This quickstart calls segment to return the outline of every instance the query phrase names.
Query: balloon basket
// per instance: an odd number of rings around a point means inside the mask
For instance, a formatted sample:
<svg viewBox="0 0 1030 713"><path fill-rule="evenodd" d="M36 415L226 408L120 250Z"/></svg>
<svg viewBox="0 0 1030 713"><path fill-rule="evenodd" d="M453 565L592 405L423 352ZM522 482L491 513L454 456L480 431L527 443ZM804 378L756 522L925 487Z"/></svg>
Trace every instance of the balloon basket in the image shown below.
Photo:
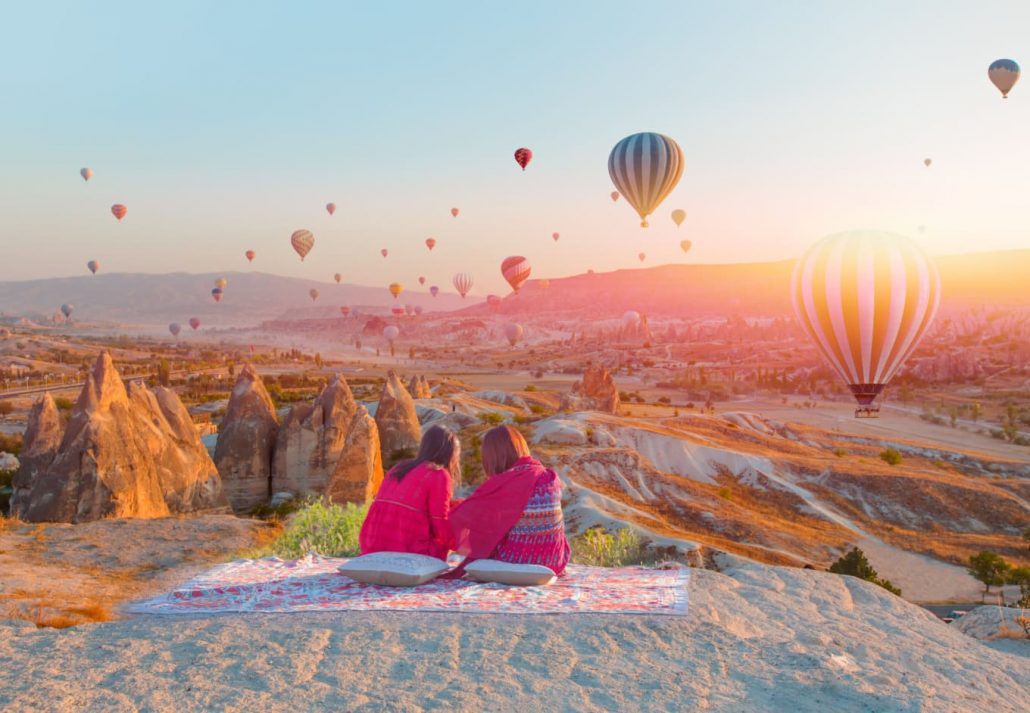
<svg viewBox="0 0 1030 713"><path fill-rule="evenodd" d="M855 418L878 418L879 416L880 406L860 406L855 409Z"/></svg>

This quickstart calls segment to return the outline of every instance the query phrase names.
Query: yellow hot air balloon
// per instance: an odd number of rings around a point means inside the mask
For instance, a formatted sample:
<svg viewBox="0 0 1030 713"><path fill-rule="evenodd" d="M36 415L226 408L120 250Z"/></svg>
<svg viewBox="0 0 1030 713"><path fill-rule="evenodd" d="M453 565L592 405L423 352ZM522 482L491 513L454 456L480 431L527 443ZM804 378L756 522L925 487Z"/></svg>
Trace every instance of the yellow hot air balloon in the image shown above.
<svg viewBox="0 0 1030 713"><path fill-rule="evenodd" d="M908 238L888 233L863 231L831 235L814 244L797 264L792 277L792 297L797 318L820 352L848 386L859 405L855 415L871 415L879 411L872 403L919 343L934 318L940 299L940 280L935 264Z"/></svg>
<svg viewBox="0 0 1030 713"><path fill-rule="evenodd" d="M394 282L389 285L388 289L392 296L396 299L403 291L403 287L400 283Z"/></svg>
<svg viewBox="0 0 1030 713"><path fill-rule="evenodd" d="M672 211L671 216L673 221L679 228L684 221L686 217L686 212L682 209L676 209Z"/></svg>
<svg viewBox="0 0 1030 713"><path fill-rule="evenodd" d="M643 132L626 137L617 143L610 153L608 167L610 176L617 190L637 212L641 219L641 227L648 227L647 216L652 214L677 185L683 170L683 154L678 144L672 138L653 132Z"/></svg>
<svg viewBox="0 0 1030 713"><path fill-rule="evenodd" d="M689 251L692 245L691 240L683 240L680 242L680 246L683 252L685 253Z"/></svg>
<svg viewBox="0 0 1030 713"><path fill-rule="evenodd" d="M228 283L226 278L219 278L214 282L215 286L223 290L226 288Z"/></svg>
<svg viewBox="0 0 1030 713"><path fill-rule="evenodd" d="M292 232L291 239L291 245L303 261L314 245L315 239L310 230L303 229Z"/></svg>

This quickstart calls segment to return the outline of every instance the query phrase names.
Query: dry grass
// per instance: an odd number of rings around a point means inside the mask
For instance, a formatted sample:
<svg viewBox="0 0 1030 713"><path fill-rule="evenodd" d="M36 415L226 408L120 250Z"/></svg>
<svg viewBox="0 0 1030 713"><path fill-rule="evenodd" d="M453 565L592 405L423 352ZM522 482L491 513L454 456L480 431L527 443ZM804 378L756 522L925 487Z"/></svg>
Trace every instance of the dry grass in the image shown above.
<svg viewBox="0 0 1030 713"><path fill-rule="evenodd" d="M225 557L223 561L232 561L238 559L256 559L269 556L273 554L272 550L275 543L283 533L285 523L277 517L263 522L263 526L254 531L254 538L250 547L232 554Z"/></svg>
<svg viewBox="0 0 1030 713"><path fill-rule="evenodd" d="M10 531L12 531L25 523L19 519L12 517L0 516L0 534Z"/></svg>
<svg viewBox="0 0 1030 713"><path fill-rule="evenodd" d="M98 601L88 601L77 603L64 602L56 599L48 593L33 593L22 590L14 590L11 595L19 594L22 601L8 603L3 612L4 618L20 621L27 621L39 628L49 628L62 629L84 624L106 622L114 619L109 605Z"/></svg>

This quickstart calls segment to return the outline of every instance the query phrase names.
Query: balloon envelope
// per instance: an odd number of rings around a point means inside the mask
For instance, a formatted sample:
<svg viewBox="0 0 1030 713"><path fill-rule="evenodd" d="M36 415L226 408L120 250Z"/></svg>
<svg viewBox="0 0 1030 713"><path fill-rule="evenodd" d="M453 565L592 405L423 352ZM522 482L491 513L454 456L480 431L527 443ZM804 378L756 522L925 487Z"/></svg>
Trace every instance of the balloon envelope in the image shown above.
<svg viewBox="0 0 1030 713"><path fill-rule="evenodd" d="M350 307L348 306L342 306L338 309L340 309L341 314L345 317L349 315L351 311Z"/></svg>
<svg viewBox="0 0 1030 713"><path fill-rule="evenodd" d="M216 287L211 290L212 297L216 302L220 302L223 296L223 289Z"/></svg>
<svg viewBox="0 0 1030 713"><path fill-rule="evenodd" d="M925 167L930 167L932 164L932 159L930 158L925 158L923 161Z"/></svg>
<svg viewBox="0 0 1030 713"><path fill-rule="evenodd" d="M455 207L450 210L452 217L456 218L459 214L460 210L456 207Z"/></svg>
<svg viewBox="0 0 1030 713"><path fill-rule="evenodd" d="M1010 92L1020 77L1020 67L1016 62L1010 59L998 59L989 66L988 75L990 80L1002 94L1003 98L1007 98L1008 93Z"/></svg>
<svg viewBox="0 0 1030 713"><path fill-rule="evenodd" d="M227 280L224 278L219 278L214 282L215 286L224 290L227 286Z"/></svg>
<svg viewBox="0 0 1030 713"><path fill-rule="evenodd" d="M309 295L312 301L316 301L318 298L320 294L318 290L312 287L309 291Z"/></svg>
<svg viewBox="0 0 1030 713"><path fill-rule="evenodd" d="M181 331L181 327L180 324L172 322L174 323L169 324L168 328L170 333L175 337L177 337Z"/></svg>
<svg viewBox="0 0 1030 713"><path fill-rule="evenodd" d="M246 259L247 257L248 262L252 262L256 254L255 251L251 250L247 250L245 253Z"/></svg>
<svg viewBox="0 0 1030 713"><path fill-rule="evenodd" d="M646 253L642 252L638 253L638 258L640 262L643 262L646 258Z"/></svg>
<svg viewBox="0 0 1030 713"><path fill-rule="evenodd" d="M619 192L617 191L613 191L610 193L610 197L613 202L617 202L620 196Z"/></svg>
<svg viewBox="0 0 1030 713"><path fill-rule="evenodd" d="M678 227L683 223L686 217L686 212L681 209L676 209L672 211L671 216L673 221L676 225Z"/></svg>
<svg viewBox="0 0 1030 713"><path fill-rule="evenodd" d="M382 256L382 257L386 258L388 256L389 252L387 249L383 248L380 252Z"/></svg>
<svg viewBox="0 0 1030 713"><path fill-rule="evenodd" d="M399 306L395 306L391 308L391 313L395 316L402 316L405 312L404 307Z"/></svg>
<svg viewBox="0 0 1030 713"><path fill-rule="evenodd" d="M303 261L314 245L315 239L311 231L304 229L300 229L293 232L291 236L291 245Z"/></svg>
<svg viewBox="0 0 1030 713"><path fill-rule="evenodd" d="M420 285L424 285L426 281L426 278L423 276L419 276L418 279L418 281Z"/></svg>
<svg viewBox="0 0 1030 713"><path fill-rule="evenodd" d="M80 170L80 174L84 181L89 181L93 175L93 171L90 167L85 167Z"/></svg>
<svg viewBox="0 0 1030 713"><path fill-rule="evenodd" d="M434 238L430 237L425 240L425 244L431 252L435 246L437 241Z"/></svg>
<svg viewBox="0 0 1030 713"><path fill-rule="evenodd" d="M936 266L915 243L907 238L889 233L862 231L831 235L815 243L796 264L791 280L791 293L797 318L820 352L848 386L861 406L869 406L917 346L934 318L940 299L940 281Z"/></svg>
<svg viewBox="0 0 1030 713"><path fill-rule="evenodd" d="M692 245L691 240L683 240L680 242L680 246L683 252L685 253L689 251Z"/></svg>
<svg viewBox="0 0 1030 713"><path fill-rule="evenodd" d="M517 342L521 340L524 332L523 328L520 324L514 323L510 323L505 326L504 330L505 336L511 346L515 346Z"/></svg>
<svg viewBox="0 0 1030 713"><path fill-rule="evenodd" d="M333 215L335 212L336 208L336 204L332 202L330 202L326 204L326 209L329 214L329 215Z"/></svg>
<svg viewBox="0 0 1030 713"><path fill-rule="evenodd" d="M469 273L459 272L453 276L453 285L462 298L465 298L468 293L471 289L473 284L473 278Z"/></svg>
<svg viewBox="0 0 1030 713"><path fill-rule="evenodd" d="M95 275L99 269L100 265L98 261L94 260L90 260L87 264L88 269Z"/></svg>
<svg viewBox="0 0 1030 713"><path fill-rule="evenodd" d="M528 148L523 147L518 149L514 153L514 157L518 165L519 165L524 172L527 166L533 158L533 152Z"/></svg>
<svg viewBox="0 0 1030 713"><path fill-rule="evenodd" d="M390 284L388 288L389 291L395 300L403 291L403 286L399 283L395 282Z"/></svg>
<svg viewBox="0 0 1030 713"><path fill-rule="evenodd" d="M334 279L337 284L340 284L342 280L342 274L340 273L335 273L334 275Z"/></svg>
<svg viewBox="0 0 1030 713"><path fill-rule="evenodd" d="M510 256L502 261L501 268L502 275L512 288L514 292L518 293L521 286L529 277L531 272L531 266L526 258L519 256Z"/></svg>
<svg viewBox="0 0 1030 713"><path fill-rule="evenodd" d="M440 287L434 285L430 287L430 293L434 298L438 295Z"/></svg>
<svg viewBox="0 0 1030 713"><path fill-rule="evenodd" d="M67 303L60 305L61 311L66 318L70 317L70 316L74 310L74 305Z"/></svg>
<svg viewBox="0 0 1030 713"><path fill-rule="evenodd" d="M500 306L501 302L501 298L497 295L493 294L488 295L486 300L489 306L496 308Z"/></svg>
<svg viewBox="0 0 1030 713"><path fill-rule="evenodd" d="M398 327L394 325L387 325L383 331L383 335L387 340L392 341L396 339L399 335L400 331Z"/></svg>
<svg viewBox="0 0 1030 713"><path fill-rule="evenodd" d="M640 316L638 312L631 310L624 312L623 319L623 323L628 326L632 326L637 324L640 320Z"/></svg>
<svg viewBox="0 0 1030 713"><path fill-rule="evenodd" d="M201 322L198 318L194 317L189 320L189 326L194 330L198 329L201 324Z"/></svg>
<svg viewBox="0 0 1030 713"><path fill-rule="evenodd" d="M553 232L555 233L552 233L552 237L553 241L557 242L559 240L560 236L561 235L557 232Z"/></svg>
<svg viewBox="0 0 1030 713"><path fill-rule="evenodd" d="M653 132L643 132L626 137L617 143L610 153L608 167L611 179L620 193L637 212L641 219L641 227L648 227L647 216L653 213L679 182L683 169L683 155L679 146L672 138Z"/></svg>
<svg viewBox="0 0 1030 713"><path fill-rule="evenodd" d="M111 206L111 211L118 221L121 221L127 213L127 207L122 204L115 204Z"/></svg>

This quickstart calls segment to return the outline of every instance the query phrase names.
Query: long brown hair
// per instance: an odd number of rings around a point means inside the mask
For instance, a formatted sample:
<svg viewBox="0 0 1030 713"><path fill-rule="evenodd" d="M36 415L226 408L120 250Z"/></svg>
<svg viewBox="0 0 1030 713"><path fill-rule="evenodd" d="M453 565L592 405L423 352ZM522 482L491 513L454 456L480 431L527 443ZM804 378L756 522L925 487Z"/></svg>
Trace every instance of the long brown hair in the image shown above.
<svg viewBox="0 0 1030 713"><path fill-rule="evenodd" d="M390 475L398 480L402 480L409 472L422 463L428 462L450 470L452 478L457 480L460 476L460 469L457 464L460 452L460 443L453 432L439 425L434 425L429 428L422 437L416 458L401 462L392 469Z"/></svg>
<svg viewBox="0 0 1030 713"><path fill-rule="evenodd" d="M521 433L510 425L502 425L494 428L487 432L482 440L481 454L483 466L487 477L509 470L520 458L531 455L527 442Z"/></svg>

